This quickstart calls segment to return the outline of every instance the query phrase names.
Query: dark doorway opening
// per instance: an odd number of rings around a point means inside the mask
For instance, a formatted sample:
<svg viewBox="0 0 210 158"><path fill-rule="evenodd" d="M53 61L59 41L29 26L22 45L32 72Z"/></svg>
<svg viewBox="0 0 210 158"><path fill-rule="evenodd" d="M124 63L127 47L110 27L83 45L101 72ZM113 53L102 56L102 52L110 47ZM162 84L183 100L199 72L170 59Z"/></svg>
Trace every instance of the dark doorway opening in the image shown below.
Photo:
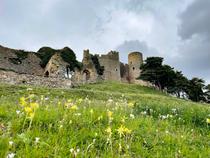
<svg viewBox="0 0 210 158"><path fill-rule="evenodd" d="M49 71L46 71L45 73L45 77L49 77Z"/></svg>
<svg viewBox="0 0 210 158"><path fill-rule="evenodd" d="M88 70L84 70L83 73L83 75L86 75L84 76L86 81L90 79L90 72Z"/></svg>

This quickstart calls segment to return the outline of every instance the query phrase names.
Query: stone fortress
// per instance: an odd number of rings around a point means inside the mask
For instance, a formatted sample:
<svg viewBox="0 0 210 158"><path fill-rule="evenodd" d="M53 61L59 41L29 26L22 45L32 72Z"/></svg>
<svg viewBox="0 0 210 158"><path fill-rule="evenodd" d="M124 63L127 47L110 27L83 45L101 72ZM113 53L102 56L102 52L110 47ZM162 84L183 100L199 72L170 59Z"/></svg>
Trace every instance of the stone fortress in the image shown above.
<svg viewBox="0 0 210 158"><path fill-rule="evenodd" d="M91 59L91 55L88 50L84 50L83 61L82 60L83 66L83 70L79 72L76 72L76 76L78 76L77 81L89 82L93 82L101 77L102 80L106 80L124 82L132 83L136 83L140 80L137 80L141 73L140 66L143 62L143 60L142 53L138 52L133 52L128 55L128 64L123 64L125 63L120 62L119 55L119 53L115 51L111 51L107 54L97 55L100 65L105 68L104 69L103 75L101 76L98 75L93 63Z"/></svg>
<svg viewBox="0 0 210 158"><path fill-rule="evenodd" d="M100 81L115 81L129 83L134 83L144 85L148 87L149 83L139 80L137 80L141 73L140 66L143 62L143 58L142 53L138 52L133 52L128 55L128 62L127 64L120 62L119 53L115 51L111 51L107 54L100 55L96 54L95 56L101 68L103 68L103 72L99 73L96 65L89 50L84 50L82 64L82 69L74 68L74 71L71 71L68 66L70 64L64 61L59 53L52 55L50 59L47 63L45 67L41 67L40 64L41 60L35 54L35 52L27 52L25 56L18 57L17 53L19 50L12 49L0 46L0 82L14 84L24 84L45 86L52 87L57 87L66 88L81 84L90 83L94 83Z"/></svg>

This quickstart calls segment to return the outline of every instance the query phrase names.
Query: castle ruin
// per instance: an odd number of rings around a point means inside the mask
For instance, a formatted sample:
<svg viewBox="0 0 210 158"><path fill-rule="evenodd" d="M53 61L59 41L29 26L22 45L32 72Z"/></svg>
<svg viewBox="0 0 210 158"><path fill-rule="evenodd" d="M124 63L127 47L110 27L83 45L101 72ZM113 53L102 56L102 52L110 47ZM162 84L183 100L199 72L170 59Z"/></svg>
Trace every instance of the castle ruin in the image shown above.
<svg viewBox="0 0 210 158"><path fill-rule="evenodd" d="M72 70L69 66L69 63L63 59L59 51L53 54L49 59L44 67L40 64L41 61L36 52L25 52L0 46L0 82L16 84L24 83L29 84L39 85L53 87L60 87L65 88L80 84L89 83L93 83L105 80L129 83L136 83L148 86L148 83L137 79L141 73L140 67L143 62L143 57L142 53L138 52L133 52L129 53L128 58L128 63L124 63L120 62L119 53L115 51L111 51L106 54L101 55L97 54L93 55L89 50L84 50L83 54L82 67L80 68L76 67ZM65 50L65 48L61 50Z"/></svg>

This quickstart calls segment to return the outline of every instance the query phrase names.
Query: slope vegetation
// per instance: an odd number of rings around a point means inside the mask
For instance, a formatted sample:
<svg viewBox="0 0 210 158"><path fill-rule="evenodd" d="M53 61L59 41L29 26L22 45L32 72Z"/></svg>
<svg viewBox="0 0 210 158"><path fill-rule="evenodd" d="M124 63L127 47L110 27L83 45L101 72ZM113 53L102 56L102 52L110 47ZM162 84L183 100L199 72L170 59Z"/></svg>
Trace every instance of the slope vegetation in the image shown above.
<svg viewBox="0 0 210 158"><path fill-rule="evenodd" d="M12 86L10 85L0 85L0 157L14 156L19 157L153 157L178 157L208 157L210 154L209 145L210 147L210 126L209 122L210 106L207 104L200 104L174 98L165 94L150 88L134 85L105 82L103 83L81 86L71 90L59 89L49 89L38 87Z"/></svg>

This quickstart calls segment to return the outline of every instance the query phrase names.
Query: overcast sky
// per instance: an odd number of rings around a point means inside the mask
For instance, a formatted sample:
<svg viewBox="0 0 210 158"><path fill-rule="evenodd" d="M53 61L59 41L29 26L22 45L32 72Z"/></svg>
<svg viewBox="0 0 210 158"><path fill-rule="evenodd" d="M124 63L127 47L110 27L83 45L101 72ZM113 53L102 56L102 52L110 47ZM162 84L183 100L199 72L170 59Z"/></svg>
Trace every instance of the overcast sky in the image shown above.
<svg viewBox="0 0 210 158"><path fill-rule="evenodd" d="M83 49L89 49L93 53L106 53L111 50L116 50L120 52L120 57L123 62L127 62L127 54L132 51L141 51L146 59L147 56L161 56L165 58L165 63L174 66L175 69L182 70L184 74L190 78L196 76L204 79L210 84L210 0L124 0L0 0L0 45L14 48L37 51L41 46L49 46L55 48L61 48L68 46L74 50L81 61Z"/></svg>

